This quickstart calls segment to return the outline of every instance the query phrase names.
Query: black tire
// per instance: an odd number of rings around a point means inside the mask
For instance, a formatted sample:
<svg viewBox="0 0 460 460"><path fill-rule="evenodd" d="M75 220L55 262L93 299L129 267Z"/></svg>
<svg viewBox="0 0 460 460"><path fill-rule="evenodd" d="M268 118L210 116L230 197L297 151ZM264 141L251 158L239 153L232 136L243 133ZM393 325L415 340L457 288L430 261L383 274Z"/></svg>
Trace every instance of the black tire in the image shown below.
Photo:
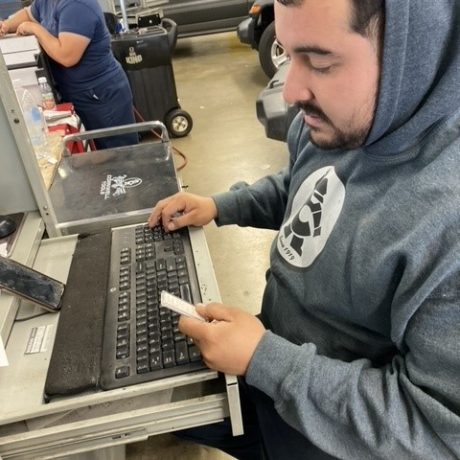
<svg viewBox="0 0 460 460"><path fill-rule="evenodd" d="M173 109L166 115L165 120L165 124L168 131L171 136L177 138L183 137L187 136L190 132L193 126L193 121L189 113L181 109Z"/></svg>
<svg viewBox="0 0 460 460"><path fill-rule="evenodd" d="M273 20L265 29L261 36L258 47L260 64L265 74L270 78L272 78L283 61L287 60L284 49L280 46L276 40L275 29L275 24Z"/></svg>

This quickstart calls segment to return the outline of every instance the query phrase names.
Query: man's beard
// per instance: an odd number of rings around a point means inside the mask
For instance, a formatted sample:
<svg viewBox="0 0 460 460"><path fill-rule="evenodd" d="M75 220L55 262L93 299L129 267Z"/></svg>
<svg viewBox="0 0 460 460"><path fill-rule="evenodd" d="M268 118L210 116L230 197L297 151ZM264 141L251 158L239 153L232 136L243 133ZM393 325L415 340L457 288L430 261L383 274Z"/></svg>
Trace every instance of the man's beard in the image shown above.
<svg viewBox="0 0 460 460"><path fill-rule="evenodd" d="M363 145L369 132L371 126L370 121L366 126L348 132L338 129L331 121L322 110L308 102L304 103L300 102L295 105L307 115L311 115L320 119L329 125L333 130L333 134L331 138L322 140L313 138L315 133L320 131L318 128L310 127L310 134L309 139L313 144L319 148L326 150L340 149L345 150L351 150L359 147Z"/></svg>

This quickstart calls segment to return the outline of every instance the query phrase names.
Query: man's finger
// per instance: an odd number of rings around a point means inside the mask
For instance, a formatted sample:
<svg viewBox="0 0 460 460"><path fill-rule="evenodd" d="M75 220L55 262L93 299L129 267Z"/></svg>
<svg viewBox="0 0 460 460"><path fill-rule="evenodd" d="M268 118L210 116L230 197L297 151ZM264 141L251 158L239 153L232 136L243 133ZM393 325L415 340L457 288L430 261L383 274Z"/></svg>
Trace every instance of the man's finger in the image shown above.
<svg viewBox="0 0 460 460"><path fill-rule="evenodd" d="M159 211L157 206L155 206L152 211L148 219L148 225L151 227L158 225L161 214L161 211Z"/></svg>
<svg viewBox="0 0 460 460"><path fill-rule="evenodd" d="M209 324L198 320L193 318L191 318L181 315L178 326L180 331L184 334L192 338L195 342L199 342L201 338L204 334L206 330L206 327L209 327Z"/></svg>
<svg viewBox="0 0 460 460"><path fill-rule="evenodd" d="M152 210L152 212L148 219L148 224L152 227L159 224L160 220L161 220L163 211L166 206L171 199L171 197L168 197L168 198L161 200L158 201L155 205Z"/></svg>
<svg viewBox="0 0 460 460"><path fill-rule="evenodd" d="M176 218L181 215L186 206L185 200L180 196L176 195L170 200L165 205L162 210L161 215L161 219L164 227L168 230L172 230L175 228L179 228L179 226L174 227L170 228L169 224L175 221Z"/></svg>
<svg viewBox="0 0 460 460"><path fill-rule="evenodd" d="M192 225L193 219L193 212L184 214L179 214L180 211L176 211L176 213L172 215L169 221L165 222L165 227L166 225L167 230L171 231L179 229L185 227L189 225Z"/></svg>
<svg viewBox="0 0 460 460"><path fill-rule="evenodd" d="M234 317L235 311L231 307L225 306L219 303L211 303L204 306L200 305L197 306L197 310L199 314L205 317L210 321L231 321Z"/></svg>

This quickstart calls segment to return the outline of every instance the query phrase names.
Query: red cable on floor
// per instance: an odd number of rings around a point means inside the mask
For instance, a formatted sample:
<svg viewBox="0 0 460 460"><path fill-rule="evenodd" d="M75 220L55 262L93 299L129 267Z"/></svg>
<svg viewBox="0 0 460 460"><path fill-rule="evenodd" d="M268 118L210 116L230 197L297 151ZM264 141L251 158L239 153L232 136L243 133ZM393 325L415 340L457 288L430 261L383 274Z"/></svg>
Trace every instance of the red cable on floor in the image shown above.
<svg viewBox="0 0 460 460"><path fill-rule="evenodd" d="M176 168L178 172L179 171L182 170L187 164L188 161L186 155L178 149L176 147L172 146L173 150L173 152L183 158L183 162L180 166ZM136 118L138 122L144 122L146 121L142 116L138 110L133 106L134 113ZM154 129L150 130L156 137L160 139L161 138L158 133L154 130L152 130Z"/></svg>

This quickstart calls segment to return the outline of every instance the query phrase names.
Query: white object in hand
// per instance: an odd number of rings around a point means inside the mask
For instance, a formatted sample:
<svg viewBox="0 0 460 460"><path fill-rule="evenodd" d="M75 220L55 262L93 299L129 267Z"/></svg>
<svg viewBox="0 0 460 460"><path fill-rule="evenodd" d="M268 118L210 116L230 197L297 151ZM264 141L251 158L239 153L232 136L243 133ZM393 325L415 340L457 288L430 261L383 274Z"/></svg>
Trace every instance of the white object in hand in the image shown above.
<svg viewBox="0 0 460 460"><path fill-rule="evenodd" d="M199 320L204 322L207 320L196 312L195 306L187 302L182 299L171 294L163 290L161 293L161 305L174 311L182 315Z"/></svg>

